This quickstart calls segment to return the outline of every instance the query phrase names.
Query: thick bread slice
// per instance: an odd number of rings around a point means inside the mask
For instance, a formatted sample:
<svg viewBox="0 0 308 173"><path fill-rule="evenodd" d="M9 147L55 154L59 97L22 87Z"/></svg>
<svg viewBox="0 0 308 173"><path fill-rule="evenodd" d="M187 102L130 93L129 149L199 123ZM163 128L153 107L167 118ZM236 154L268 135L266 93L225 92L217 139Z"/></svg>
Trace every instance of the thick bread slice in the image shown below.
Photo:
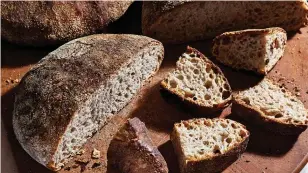
<svg viewBox="0 0 308 173"><path fill-rule="evenodd" d="M214 39L213 44L212 52L216 59L222 63L237 69L241 69L250 70L262 74L267 74L275 65L278 61L283 55L286 43L287 37L286 32L282 28L274 27L276 28L256 29L251 29L224 33L218 36Z"/></svg>
<svg viewBox="0 0 308 173"><path fill-rule="evenodd" d="M166 162L161 154L157 148L153 143L148 134L145 124L137 118L133 118L128 120L124 126L120 129L114 137L110 144L108 151L108 162L110 162L114 165L120 168L121 172L126 173L168 173L168 168Z"/></svg>
<svg viewBox="0 0 308 173"><path fill-rule="evenodd" d="M219 172L223 170L235 161L246 149L249 139L250 134L243 125L232 120L215 118L216 119L209 119L201 118L199 119L192 119L175 124L171 136L171 140L179 161L181 173L188 173Z"/></svg>
<svg viewBox="0 0 308 173"><path fill-rule="evenodd" d="M23 77L19 85L15 100L13 120L13 127L17 138L23 147L35 160L53 170L58 170L74 155L79 151L83 144L129 102L143 84L158 70L163 58L164 54L163 46L160 42L144 36L130 35L101 34L80 38L67 43L50 53Z"/></svg>
<svg viewBox="0 0 308 173"><path fill-rule="evenodd" d="M308 112L305 108L302 102L285 89L278 86L268 79L263 79L259 84L246 90L234 93L234 98L232 106L232 112L251 123L256 124L273 132L285 135L298 135L306 129L308 125Z"/></svg>
<svg viewBox="0 0 308 173"><path fill-rule="evenodd" d="M232 94L231 88L226 78L218 66L217 66L201 53L197 50L188 46L186 52L182 54L182 55L176 63L176 68L173 72L169 73L167 77L161 82L162 89L171 94L174 95L188 106L190 107L193 112L195 108L199 112L209 113L221 110L227 106L231 100Z"/></svg>
<svg viewBox="0 0 308 173"><path fill-rule="evenodd" d="M64 2L54 1L22 1L18 2L1 2L1 36L6 40L18 44L36 46L41 46L59 44L84 36L97 33L107 32L107 25L121 17L132 3L132 1L120 1L114 2L100 1L94 2L68 1Z"/></svg>
<svg viewBox="0 0 308 173"><path fill-rule="evenodd" d="M149 2L144 2L142 12L142 30L143 34L159 40L166 43L177 43L212 38L227 31L232 31L246 29L253 29L273 27L280 27L288 31L294 31L307 24L308 18L308 6L306 0L301 0L299 1L291 1L287 2L275 1L270 2L260 1L205 1L171 1Z"/></svg>

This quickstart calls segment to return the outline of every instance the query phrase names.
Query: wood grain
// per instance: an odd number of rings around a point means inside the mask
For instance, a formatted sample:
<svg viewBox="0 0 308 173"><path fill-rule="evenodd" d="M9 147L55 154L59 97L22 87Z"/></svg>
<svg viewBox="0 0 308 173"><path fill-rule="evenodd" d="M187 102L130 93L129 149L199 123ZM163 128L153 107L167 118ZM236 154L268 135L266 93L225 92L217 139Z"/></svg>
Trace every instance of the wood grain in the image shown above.
<svg viewBox="0 0 308 173"><path fill-rule="evenodd" d="M142 89L129 105L124 108L111 122L100 130L85 146L85 154L75 157L65 168L60 171L62 173L93 172L93 173L105 171L112 173L119 172L108 164L107 157L108 145L114 134L128 117L138 117L144 121L150 132L150 136L161 152L167 161L170 172L175 173L179 172L177 161L169 137L173 124L181 120L193 117L190 113L163 99L160 94L159 83L174 66L180 54L184 52L185 48L188 44L181 45L165 46L165 58L162 66L157 75L153 77L152 81L147 84ZM2 151L2 171L8 173L46 173L51 172L33 160L21 147L15 137L13 132L11 123L15 89L18 83L15 79L20 79L31 67L35 63L49 52L55 48L40 49L19 47L2 42L1 91L1 111L2 125L1 129ZM247 126L251 133L251 138L247 150L241 158L227 168L224 172L229 173L244 173L264 172L269 173L273 172L288 173L293 171L300 163L308 152L308 129L298 137L290 136L280 136L272 134L255 127ZM288 88L292 93L300 93L299 97L308 109L308 27L301 29L299 33L288 33L289 37L285 54L272 71L270 72L269 77ZM249 87L261 79L261 77L249 72L235 71L219 64L225 74L230 82L233 89ZM198 49L207 56L211 58L210 50L211 40L206 41L190 43L189 45ZM99 160L91 159L91 153L94 148L100 150L102 156ZM221 115L234 118L228 107ZM94 163L100 162L100 166L93 168Z"/></svg>

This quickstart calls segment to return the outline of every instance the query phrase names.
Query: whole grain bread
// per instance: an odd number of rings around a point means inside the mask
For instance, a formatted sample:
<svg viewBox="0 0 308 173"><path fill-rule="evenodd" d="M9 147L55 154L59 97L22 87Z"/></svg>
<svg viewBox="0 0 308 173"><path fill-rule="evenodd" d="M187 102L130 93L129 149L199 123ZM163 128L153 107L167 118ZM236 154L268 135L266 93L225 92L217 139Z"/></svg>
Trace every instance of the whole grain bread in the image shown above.
<svg viewBox="0 0 308 173"><path fill-rule="evenodd" d="M284 88L281 88L276 84L269 79L265 78L261 82L254 86L246 90L240 91L234 93L234 98L232 106L232 112L248 122L248 123L260 126L260 128L264 128L273 132L278 133L284 135L298 135L306 129L308 125L308 112L305 108L302 102Z"/></svg>
<svg viewBox="0 0 308 173"><path fill-rule="evenodd" d="M232 120L216 118L210 119L201 118L199 119L193 119L184 121L175 124L171 136L171 140L179 162L181 173L187 173L220 172L234 162L246 149L249 139L250 134L243 125Z"/></svg>
<svg viewBox="0 0 308 173"><path fill-rule="evenodd" d="M216 111L221 110L227 106L228 106L231 101L232 97L232 93L231 88L226 78L220 69L211 61L196 49L189 47L188 46L186 52L182 54L182 55L176 63L176 67L174 71L170 72L166 78L161 82L161 88L165 91L175 96L180 100L193 111L200 113L209 114Z"/></svg>
<svg viewBox="0 0 308 173"><path fill-rule="evenodd" d="M159 40L166 43L177 43L212 38L227 31L233 31L237 30L274 27L280 27L288 31L295 31L307 24L308 16L308 6L306 0L302 0L298 1L273 1L269 2L263 1L197 1L171 1L149 2L144 2L142 12L142 28L143 34Z"/></svg>
<svg viewBox="0 0 308 173"><path fill-rule="evenodd" d="M76 38L92 34L106 32L106 28L108 24L116 20L123 15L133 1L121 1L113 2L109 1L85 2L80 2L70 1L65 2L55 1L26 1L14 2L1 2L1 36L6 40L15 43L24 45L39 46L58 44L66 42Z"/></svg>
<svg viewBox="0 0 308 173"><path fill-rule="evenodd" d="M236 69L243 69L253 71L260 74L267 74L275 65L278 61L283 55L286 44L287 38L287 34L282 28L274 27L273 28L259 29L251 29L238 31L228 32L222 34L216 37L213 42L212 54L216 57L217 60L224 64L232 67Z"/></svg>
<svg viewBox="0 0 308 173"><path fill-rule="evenodd" d="M86 141L103 126L127 104L137 92L140 88L159 68L164 55L164 50L161 43L146 36L130 35L99 34L76 39L67 43L50 53L28 72L22 79L18 86L15 101L13 116L13 125L14 131L18 140L22 146L35 160L53 170L58 170L73 156L78 152Z"/></svg>
<svg viewBox="0 0 308 173"><path fill-rule="evenodd" d="M166 162L161 154L157 148L153 143L150 137L146 128L145 124L137 118L133 118L128 120L125 124L117 133L114 137L109 146L108 153L108 162L117 167L124 173L168 173L168 168Z"/></svg>

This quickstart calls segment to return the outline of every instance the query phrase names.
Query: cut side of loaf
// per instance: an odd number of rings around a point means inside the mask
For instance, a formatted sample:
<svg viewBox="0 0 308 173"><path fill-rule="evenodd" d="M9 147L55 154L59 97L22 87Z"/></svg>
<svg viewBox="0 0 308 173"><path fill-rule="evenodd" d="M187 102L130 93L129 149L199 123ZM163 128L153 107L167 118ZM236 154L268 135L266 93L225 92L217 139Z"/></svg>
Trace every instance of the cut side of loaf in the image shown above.
<svg viewBox="0 0 308 173"><path fill-rule="evenodd" d="M277 28L255 29L251 29L239 31L229 32L224 33L216 37L213 42L212 54L216 57L217 60L224 64L232 67L236 69L243 69L253 71L260 74L267 74L275 65L278 61L283 55L286 44L287 38L286 32L281 28L275 27Z"/></svg>
<svg viewBox="0 0 308 173"><path fill-rule="evenodd" d="M236 160L246 149L250 134L243 125L232 120L216 118L210 119L201 118L199 119L193 119L184 121L175 124L171 136L171 140L179 161L181 173L192 173L215 172L219 172L223 170Z"/></svg>
<svg viewBox="0 0 308 173"><path fill-rule="evenodd" d="M247 121L272 131L272 132L289 135L295 134L299 134L307 128L308 124L308 112L305 108L302 102L285 89L280 87L272 82L270 79L263 79L259 84L246 90L234 93L234 98L232 106L232 112L236 114Z"/></svg>
<svg viewBox="0 0 308 173"><path fill-rule="evenodd" d="M148 37L133 35L99 34L81 38L72 41L65 44L49 54L44 58L31 70L24 76L19 85L15 100L13 120L13 127L17 138L23 147L35 160L53 170L59 170L70 158L76 154L87 141L91 137L115 115L130 101L140 88L159 68L164 55L164 50L161 43Z"/></svg>
<svg viewBox="0 0 308 173"><path fill-rule="evenodd" d="M188 47L185 53L182 54L182 55L176 63L176 67L174 71L168 74L168 75L161 83L162 89L176 96L185 103L190 106L193 106L199 109L199 108L209 112L222 109L228 105L231 100L231 88L226 78L221 71L218 66L217 66L201 53L194 48Z"/></svg>
<svg viewBox="0 0 308 173"><path fill-rule="evenodd" d="M308 6L305 0L299 1L287 1L283 2L273 1L269 2L263 1L179 1L172 1L150 2L150 1L143 3L142 12L142 30L143 34L159 40L165 43L179 43L197 40L201 40L214 37L224 32L247 29L256 29L272 27L280 27L288 31L295 31L303 26L307 25L308 17Z"/></svg>
<svg viewBox="0 0 308 173"><path fill-rule="evenodd" d="M128 120L125 124L117 133L114 137L110 144L108 151L108 162L117 167L124 173L168 173L168 168L166 162L161 154L150 138L148 132L144 123L137 118L133 118Z"/></svg>

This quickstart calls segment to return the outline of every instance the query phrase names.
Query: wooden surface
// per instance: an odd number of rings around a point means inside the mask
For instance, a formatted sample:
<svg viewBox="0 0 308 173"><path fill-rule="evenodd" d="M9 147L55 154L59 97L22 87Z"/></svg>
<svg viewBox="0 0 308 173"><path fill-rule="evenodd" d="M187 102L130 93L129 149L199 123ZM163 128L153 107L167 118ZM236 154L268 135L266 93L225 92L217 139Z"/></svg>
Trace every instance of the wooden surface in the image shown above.
<svg viewBox="0 0 308 173"><path fill-rule="evenodd" d="M185 52L185 48L188 44L198 49L207 56L211 58L210 50L211 40L199 42L168 46L165 46L165 58L161 68L151 81L145 85L136 97L106 126L89 141L85 146L85 154L75 157L66 167L60 171L64 173L81 172L102 172L102 170L112 173L118 172L117 170L108 165L107 158L108 145L113 135L128 117L138 117L145 123L149 130L153 141L157 145L167 162L171 173L179 173L178 164L169 137L171 131L174 123L194 116L172 104L168 103L161 97L159 89L159 83L174 66L176 61L181 53ZM12 115L15 89L18 84L16 79L20 79L31 67L34 63L56 48L30 48L20 47L2 42L1 51L2 60L1 73L1 114L2 118L1 125L1 171L5 173L46 173L50 172L31 158L20 146L14 135L12 127ZM252 173L258 172L289 173L296 169L300 163L304 165L308 160L303 160L308 151L308 129L299 136L281 136L272 134L264 131L260 128L246 124L251 133L251 137L246 151L241 158L227 168L224 172L229 173L239 173L243 172ZM289 38L285 54L268 76L282 85L298 96L308 109L308 27L302 29L297 33L288 33ZM228 67L220 66L231 84L232 89L246 88L254 84L262 78L252 73L240 71L234 71ZM91 159L91 153L94 148L100 150L102 155L100 159ZM236 119L236 117L231 113L228 107L221 116ZM101 163L96 168L94 163Z"/></svg>

